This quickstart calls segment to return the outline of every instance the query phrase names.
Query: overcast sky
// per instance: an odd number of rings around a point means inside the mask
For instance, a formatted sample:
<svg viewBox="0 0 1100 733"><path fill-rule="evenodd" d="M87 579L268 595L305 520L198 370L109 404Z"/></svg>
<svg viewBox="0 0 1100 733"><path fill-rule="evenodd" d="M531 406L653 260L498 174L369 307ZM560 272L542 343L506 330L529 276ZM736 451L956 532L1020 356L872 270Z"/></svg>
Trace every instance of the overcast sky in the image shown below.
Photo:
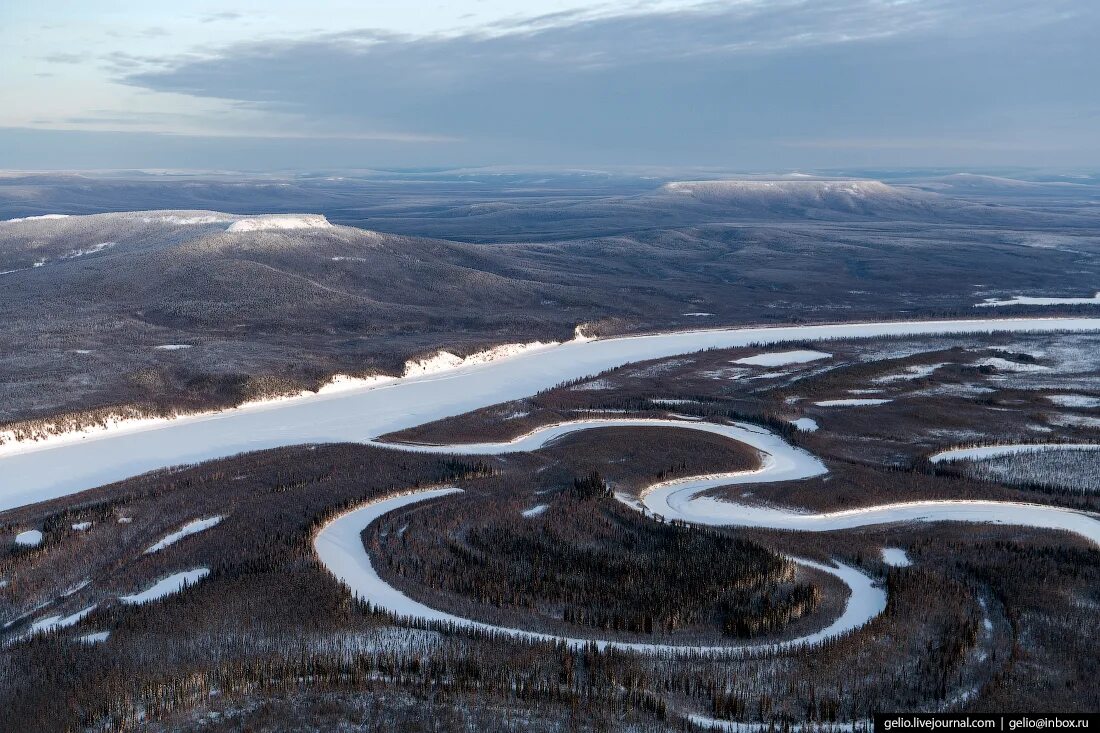
<svg viewBox="0 0 1100 733"><path fill-rule="evenodd" d="M600 4L575 0L358 1L164 2L157 0L0 0L0 168L150 167L251 169L448 165L709 166L764 170L861 166L1068 167L1100 165L1100 2L1093 0L738 0L719 2L663 0Z"/></svg>

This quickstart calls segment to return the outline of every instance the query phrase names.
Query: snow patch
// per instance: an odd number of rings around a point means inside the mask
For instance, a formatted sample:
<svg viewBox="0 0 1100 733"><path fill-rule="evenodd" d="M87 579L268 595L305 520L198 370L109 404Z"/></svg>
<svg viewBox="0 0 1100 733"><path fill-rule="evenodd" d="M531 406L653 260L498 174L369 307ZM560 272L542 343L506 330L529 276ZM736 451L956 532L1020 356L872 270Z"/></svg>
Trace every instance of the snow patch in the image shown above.
<svg viewBox="0 0 1100 733"><path fill-rule="evenodd" d="M1005 300L999 300L995 298L988 298L973 307L995 307L1025 305L1043 306L1060 305L1100 305L1100 291L1092 297L1040 297L1018 296Z"/></svg>
<svg viewBox="0 0 1100 733"><path fill-rule="evenodd" d="M206 530L215 526L222 521L223 517L219 515L210 518L194 520L186 524L178 530L167 535L159 541L145 550L145 554L153 554L173 544L183 538Z"/></svg>
<svg viewBox="0 0 1100 733"><path fill-rule="evenodd" d="M146 216L141 219L145 223L158 223L176 225L195 225L218 224L227 223L231 220L223 216L209 215L202 215L184 216L172 214L163 214L161 215Z"/></svg>
<svg viewBox="0 0 1100 733"><path fill-rule="evenodd" d="M731 363L739 364L771 367L805 363L832 357L832 354L824 352L811 350L792 350L788 351L765 353L735 360Z"/></svg>
<svg viewBox="0 0 1100 733"><path fill-rule="evenodd" d="M1045 420L1052 425L1067 427L1100 428L1100 418L1096 417L1061 413L1053 415L1048 415Z"/></svg>
<svg viewBox="0 0 1100 733"><path fill-rule="evenodd" d="M89 521L84 521L71 524L72 530L84 532L91 528L93 522Z"/></svg>
<svg viewBox="0 0 1100 733"><path fill-rule="evenodd" d="M1059 406L1066 407L1089 408L1100 407L1100 398L1090 396L1071 394L1065 394L1061 395L1049 395L1045 398Z"/></svg>
<svg viewBox="0 0 1100 733"><path fill-rule="evenodd" d="M521 512L522 516L529 518L538 516L544 513L548 509L548 505L544 504L540 504L530 508Z"/></svg>
<svg viewBox="0 0 1100 733"><path fill-rule="evenodd" d="M194 347L193 345L187 344L165 344L153 347L157 350L170 351L189 349Z"/></svg>
<svg viewBox="0 0 1100 733"><path fill-rule="evenodd" d="M323 215L311 214L309 215L272 215L246 218L233 222L225 231L232 233L285 230L320 229L328 229L334 227Z"/></svg>
<svg viewBox="0 0 1100 733"><path fill-rule="evenodd" d="M96 244L86 248L73 250L67 254L62 256L61 259L72 259L100 252L115 246L117 242L103 242L105 243Z"/></svg>
<svg viewBox="0 0 1100 733"><path fill-rule="evenodd" d="M815 432L819 429L819 425L813 418L803 417L791 421L791 424L795 426L798 430L805 432Z"/></svg>
<svg viewBox="0 0 1100 733"><path fill-rule="evenodd" d="M27 634L32 635L38 633L43 633L72 626L79 622L96 608L95 604L68 616L55 615L38 620L32 623L28 630Z"/></svg>
<svg viewBox="0 0 1100 733"><path fill-rule="evenodd" d="M901 548L882 548L882 558L884 563L892 567L910 567L912 563L905 550Z"/></svg>
<svg viewBox="0 0 1100 733"><path fill-rule="evenodd" d="M948 363L936 363L938 364L920 365L915 365L907 367L906 372L898 374L884 376L873 379L873 383L886 384L901 381L913 380L927 377Z"/></svg>
<svg viewBox="0 0 1100 733"><path fill-rule="evenodd" d="M1007 444L948 449L929 456L929 461L933 463L960 460L980 460L1025 452L1050 451L1100 450L1100 444L1084 443L1034 443L1032 444Z"/></svg>
<svg viewBox="0 0 1100 733"><path fill-rule="evenodd" d="M847 399L838 399L818 401L814 402L815 405L823 407L871 406L879 405L891 402L891 399L879 398L849 398Z"/></svg>
<svg viewBox="0 0 1100 733"><path fill-rule="evenodd" d="M119 600L127 604L139 604L154 601L169 595L180 592L186 588L198 582L209 574L209 568L198 568L192 570L176 573L158 581L144 590L136 594L119 596Z"/></svg>
<svg viewBox="0 0 1100 733"><path fill-rule="evenodd" d="M988 366L1002 371L1022 373L1032 373L1049 371L1051 367L1035 364L1023 363L1012 361L999 357L990 357L975 362L973 366Z"/></svg>
<svg viewBox="0 0 1100 733"><path fill-rule="evenodd" d="M343 374L336 374L316 391L316 395L329 394L361 389L365 389L397 381L397 377L385 375L375 375L361 378ZM308 396L310 392L303 392L302 396Z"/></svg>
<svg viewBox="0 0 1100 733"><path fill-rule="evenodd" d="M71 215L63 214L44 214L42 215L31 216L25 217L8 219L0 223L14 223L34 221L63 219L67 218Z"/></svg>
<svg viewBox="0 0 1100 733"><path fill-rule="evenodd" d="M14 541L16 545L28 547L39 546L43 539L43 533L39 530L33 529L21 532L17 534Z"/></svg>
<svg viewBox="0 0 1100 733"><path fill-rule="evenodd" d="M476 352L465 357L460 357L443 349L432 356L406 361L403 374L405 378L425 376L453 370L463 367L476 366L541 350L560 345L559 342L537 342L504 344L480 352Z"/></svg>
<svg viewBox="0 0 1100 733"><path fill-rule="evenodd" d="M90 644L101 643L106 641L110 635L110 631L105 631L101 632L96 632L80 636L78 639L81 643Z"/></svg>

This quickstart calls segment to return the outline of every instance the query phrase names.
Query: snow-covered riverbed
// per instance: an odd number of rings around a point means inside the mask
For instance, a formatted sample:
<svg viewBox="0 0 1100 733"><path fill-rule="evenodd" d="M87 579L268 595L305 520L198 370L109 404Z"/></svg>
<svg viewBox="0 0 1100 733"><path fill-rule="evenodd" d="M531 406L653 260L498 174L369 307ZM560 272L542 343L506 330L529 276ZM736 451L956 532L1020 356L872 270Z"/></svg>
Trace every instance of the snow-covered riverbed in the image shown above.
<svg viewBox="0 0 1100 733"><path fill-rule="evenodd" d="M314 548L322 564L357 597L400 617L447 624L459 628L489 632L535 641L563 642L576 649L594 643L601 649L611 648L651 654L726 654L749 650L774 650L815 643L844 634L867 623L886 608L886 594L871 578L852 567L838 563L835 567L807 560L792 558L796 563L832 574L848 586L850 594L843 613L826 627L811 634L782 642L751 645L687 646L580 639L497 626L453 615L418 602L387 583L376 573L360 536L363 529L386 514L412 504L460 493L460 489L449 487L400 494L366 504L339 516L324 525L314 538Z"/></svg>
<svg viewBox="0 0 1100 733"><path fill-rule="evenodd" d="M1057 507L1008 502L939 500L897 503L837 512L812 513L783 508L746 505L699 495L719 486L808 479L828 472L823 462L759 426L659 419L590 419L545 426L509 441L437 445L386 443L390 447L416 452L496 455L538 449L568 433L610 427L668 427L713 433L747 444L761 453L761 465L756 469L692 477L659 483L643 491L640 502L630 497L618 496L625 504L661 517L714 526L743 526L808 531L828 531L898 523L949 521L1004 524L1069 531L1100 545L1100 517ZM360 537L362 530L385 514L411 504L461 493L454 487L405 493L365 504L330 521L318 533L313 544L324 566L358 597L399 616L537 640L555 640L582 647L587 641L489 625L434 609L411 598L382 580L374 569ZM885 609L886 595L867 575L840 563L834 567L792 557L797 563L836 575L851 591L844 612L833 623L813 634L764 647L775 648L822 641L862 626ZM684 647L602 641L599 645L652 653L729 652L750 647ZM898 565L909 564L903 550L884 549L885 561Z"/></svg>
<svg viewBox="0 0 1100 733"><path fill-rule="evenodd" d="M631 362L714 348L851 338L1001 332L1100 331L1100 318L1051 318L1043 319L990 319L836 324L830 325L702 330L600 340L578 340L488 362L331 393L285 401L241 411L225 411L192 419L151 424L128 432L107 432L80 440L0 457L0 511L54 498L158 468L227 456L241 452L304 443L366 441L384 434L502 402L527 396L566 380L578 378Z"/></svg>

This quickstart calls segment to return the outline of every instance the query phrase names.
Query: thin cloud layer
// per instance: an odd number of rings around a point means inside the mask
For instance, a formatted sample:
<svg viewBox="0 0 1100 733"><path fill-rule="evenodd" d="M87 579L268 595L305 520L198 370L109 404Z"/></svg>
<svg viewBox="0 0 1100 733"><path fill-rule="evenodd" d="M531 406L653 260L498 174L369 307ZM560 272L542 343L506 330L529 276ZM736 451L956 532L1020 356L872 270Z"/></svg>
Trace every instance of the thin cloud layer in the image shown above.
<svg viewBox="0 0 1100 733"><path fill-rule="evenodd" d="M575 11L498 22L469 33L419 37L369 29L242 43L181 56L111 56L114 78L131 88L204 100L264 121L267 137L378 140L405 147L409 161L446 163L711 164L736 166L886 164L1058 164L1059 158L1100 161L1100 145L1093 134L1100 112L1093 76L1100 59L1091 31L1100 22L1100 8L1088 0L1018 1L750 0L618 15Z"/></svg>

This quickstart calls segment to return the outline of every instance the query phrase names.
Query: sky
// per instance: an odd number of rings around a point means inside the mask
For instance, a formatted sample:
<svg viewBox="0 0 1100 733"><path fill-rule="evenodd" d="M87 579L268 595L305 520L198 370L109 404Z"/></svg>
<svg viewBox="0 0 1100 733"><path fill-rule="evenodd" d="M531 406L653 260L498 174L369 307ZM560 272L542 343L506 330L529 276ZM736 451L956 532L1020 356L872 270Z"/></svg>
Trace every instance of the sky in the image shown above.
<svg viewBox="0 0 1100 733"><path fill-rule="evenodd" d="M707 166L749 170L814 169L846 167L1083 167L1100 165L1100 1L1084 0L646 0L602 4L575 0L343 1L41 0L0 4L0 169L151 168L259 170L490 165L575 167Z"/></svg>

